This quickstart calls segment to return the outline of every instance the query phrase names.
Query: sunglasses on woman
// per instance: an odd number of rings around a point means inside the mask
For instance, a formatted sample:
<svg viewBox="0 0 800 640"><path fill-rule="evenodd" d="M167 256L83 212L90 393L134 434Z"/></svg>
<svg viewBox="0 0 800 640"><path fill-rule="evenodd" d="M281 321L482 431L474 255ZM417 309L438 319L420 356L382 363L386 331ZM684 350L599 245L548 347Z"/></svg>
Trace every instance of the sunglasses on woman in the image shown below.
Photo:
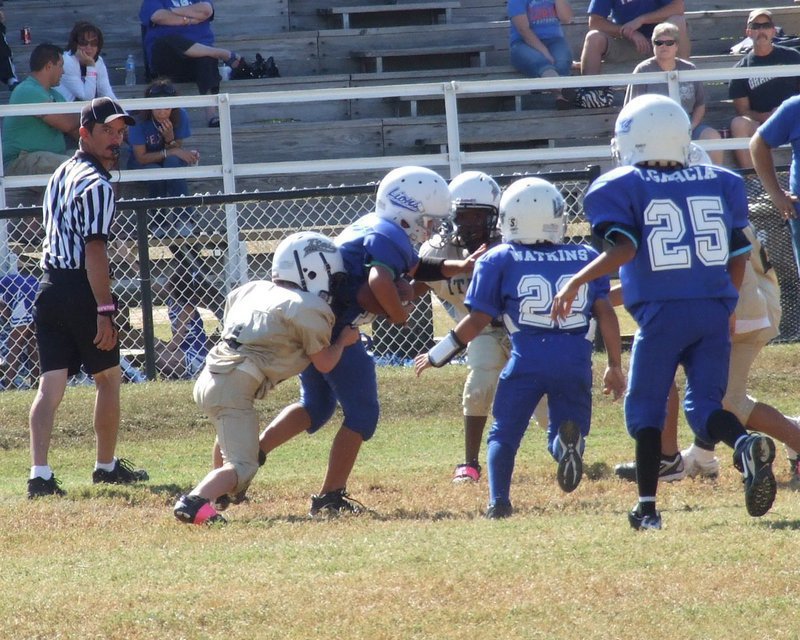
<svg viewBox="0 0 800 640"><path fill-rule="evenodd" d="M660 46L666 46L670 47L675 45L676 44L676 40L653 40L653 45L657 47Z"/></svg>

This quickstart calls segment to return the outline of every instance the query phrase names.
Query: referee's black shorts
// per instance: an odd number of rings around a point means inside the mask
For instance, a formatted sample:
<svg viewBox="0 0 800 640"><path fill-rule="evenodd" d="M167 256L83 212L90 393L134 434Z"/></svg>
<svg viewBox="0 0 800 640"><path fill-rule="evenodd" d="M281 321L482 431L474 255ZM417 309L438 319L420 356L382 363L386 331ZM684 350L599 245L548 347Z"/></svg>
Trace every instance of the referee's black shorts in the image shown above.
<svg viewBox="0 0 800 640"><path fill-rule="evenodd" d="M97 304L91 289L85 270L54 270L44 272L34 304L33 315L35 321L41 372L68 369L68 375L78 374L82 363L87 374L94 374L120 364L119 341L111 351L100 350L93 344L97 331Z"/></svg>

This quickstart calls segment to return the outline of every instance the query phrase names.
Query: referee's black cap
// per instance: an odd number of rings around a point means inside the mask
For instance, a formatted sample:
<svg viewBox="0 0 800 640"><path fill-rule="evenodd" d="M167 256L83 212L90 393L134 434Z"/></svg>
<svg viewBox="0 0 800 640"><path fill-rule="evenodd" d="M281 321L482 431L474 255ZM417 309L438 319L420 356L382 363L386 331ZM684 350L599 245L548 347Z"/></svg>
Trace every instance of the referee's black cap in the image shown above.
<svg viewBox="0 0 800 640"><path fill-rule="evenodd" d="M82 127L86 127L89 123L96 123L107 124L118 118L123 118L126 124L131 125L135 124L134 118L123 109L118 103L107 97L102 97L94 99L82 109L80 123Z"/></svg>

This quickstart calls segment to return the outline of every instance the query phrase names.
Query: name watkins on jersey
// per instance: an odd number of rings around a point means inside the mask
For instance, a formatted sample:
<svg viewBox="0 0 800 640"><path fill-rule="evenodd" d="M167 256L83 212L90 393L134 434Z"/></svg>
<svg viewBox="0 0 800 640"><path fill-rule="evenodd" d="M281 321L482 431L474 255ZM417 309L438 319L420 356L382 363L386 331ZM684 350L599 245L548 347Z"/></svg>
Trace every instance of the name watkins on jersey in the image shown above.
<svg viewBox="0 0 800 640"><path fill-rule="evenodd" d="M717 175L716 171L711 166L705 165L696 165L679 170L667 172L651 169L645 169L644 174L646 180L660 183L677 182L682 182L680 183L708 180L713 180Z"/></svg>
<svg viewBox="0 0 800 640"><path fill-rule="evenodd" d="M511 253L515 261L520 262L566 262L577 261L588 262L590 258L589 253L586 248L580 246L573 248L560 248L548 251L538 251L534 249L524 248L518 246L514 246Z"/></svg>

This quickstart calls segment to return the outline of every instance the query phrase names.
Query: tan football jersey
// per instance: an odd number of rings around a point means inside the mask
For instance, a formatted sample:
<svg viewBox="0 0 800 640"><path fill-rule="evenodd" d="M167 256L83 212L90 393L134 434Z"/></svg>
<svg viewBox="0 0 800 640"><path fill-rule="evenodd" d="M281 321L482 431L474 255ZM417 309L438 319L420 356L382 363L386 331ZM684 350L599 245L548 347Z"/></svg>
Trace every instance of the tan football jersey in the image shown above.
<svg viewBox="0 0 800 640"><path fill-rule="evenodd" d="M253 281L235 289L227 297L223 322L222 341L211 350L206 360L209 370L222 372L239 367L253 374L253 367L265 377L269 388L303 371L310 362L308 355L316 353L329 345L335 317L328 304L317 295L280 286L268 281ZM241 346L231 346L231 341Z"/></svg>
<svg viewBox="0 0 800 640"><path fill-rule="evenodd" d="M434 293L443 303L448 312L457 323L468 314L468 310L464 304L464 300L471 278L471 274L461 274L447 280L434 281L426 283ZM420 257L454 259L461 260L469 255L468 249L456 247L444 240L437 234L421 246L419 252Z"/></svg>

